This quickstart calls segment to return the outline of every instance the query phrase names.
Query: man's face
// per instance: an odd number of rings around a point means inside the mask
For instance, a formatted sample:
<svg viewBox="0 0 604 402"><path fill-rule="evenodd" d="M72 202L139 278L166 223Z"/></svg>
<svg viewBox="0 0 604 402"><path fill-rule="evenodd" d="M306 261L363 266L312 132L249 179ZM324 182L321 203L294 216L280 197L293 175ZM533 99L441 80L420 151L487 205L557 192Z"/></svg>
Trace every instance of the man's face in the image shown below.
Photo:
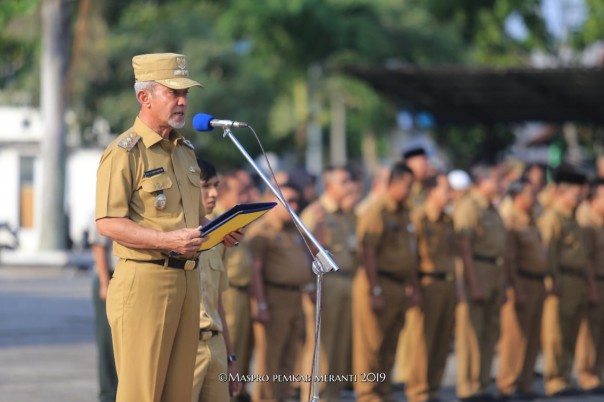
<svg viewBox="0 0 604 402"><path fill-rule="evenodd" d="M292 210L297 213L299 209L300 200L298 195L296 191L292 189L287 187L281 188L283 197L285 201L289 204ZM286 222L291 219L289 213L285 207L275 198L278 204L274 209L276 215L281 222Z"/></svg>
<svg viewBox="0 0 604 402"><path fill-rule="evenodd" d="M414 174L417 179L421 181L426 178L429 172L430 168L430 164L427 157L424 155L419 155L409 158L405 163L410 167Z"/></svg>
<svg viewBox="0 0 604 402"><path fill-rule="evenodd" d="M249 202L249 194L247 190L241 182L235 177L225 177L224 180L224 191L220 193L221 205L227 208L230 208L238 204Z"/></svg>
<svg viewBox="0 0 604 402"><path fill-rule="evenodd" d="M354 191L354 184L351 179L348 171L341 169L337 169L330 173L331 175L331 179L329 183L329 192L335 201L339 203L348 195Z"/></svg>
<svg viewBox="0 0 604 402"><path fill-rule="evenodd" d="M219 179L215 176L207 180L201 180L201 196L204 207L206 214L211 214L216 205L216 201L218 196Z"/></svg>
<svg viewBox="0 0 604 402"><path fill-rule="evenodd" d="M450 203L452 196L452 191L449 184L447 177L443 175L439 175L437 178L437 186L430 191L430 198L434 200L436 205L440 208L444 208Z"/></svg>
<svg viewBox="0 0 604 402"><path fill-rule="evenodd" d="M604 216L604 185L601 185L597 186L595 194L591 202L592 208L595 213L601 216Z"/></svg>
<svg viewBox="0 0 604 402"><path fill-rule="evenodd" d="M412 184L413 186L414 179L413 175L407 173L402 176L396 179L390 183L391 193L396 202L404 202L411 192Z"/></svg>
<svg viewBox="0 0 604 402"><path fill-rule="evenodd" d="M158 83L150 93L150 103L152 112L161 125L168 126L177 129L183 128L185 124L185 115L188 105L188 89L177 90L169 88Z"/></svg>
<svg viewBox="0 0 604 402"><path fill-rule="evenodd" d="M526 210L524 211L529 211L534 207L536 199L534 187L530 184L528 184L524 186L524 190L517 196L521 197L522 203L522 207Z"/></svg>
<svg viewBox="0 0 604 402"><path fill-rule="evenodd" d="M582 199L582 190L583 186L579 184L564 184L559 186L559 196L567 207L574 208L578 206Z"/></svg>

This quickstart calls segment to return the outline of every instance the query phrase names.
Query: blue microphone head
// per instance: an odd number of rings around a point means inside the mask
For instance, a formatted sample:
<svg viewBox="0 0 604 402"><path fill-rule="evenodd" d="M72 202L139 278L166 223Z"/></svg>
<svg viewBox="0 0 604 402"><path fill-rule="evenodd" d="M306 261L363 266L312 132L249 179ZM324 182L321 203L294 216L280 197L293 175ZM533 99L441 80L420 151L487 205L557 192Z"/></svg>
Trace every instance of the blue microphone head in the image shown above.
<svg viewBox="0 0 604 402"><path fill-rule="evenodd" d="M214 117L214 116L208 114L202 113L198 113L200 114L195 115L192 121L192 124L195 130L200 131L210 131L214 129L215 128L210 125L210 121L215 118Z"/></svg>

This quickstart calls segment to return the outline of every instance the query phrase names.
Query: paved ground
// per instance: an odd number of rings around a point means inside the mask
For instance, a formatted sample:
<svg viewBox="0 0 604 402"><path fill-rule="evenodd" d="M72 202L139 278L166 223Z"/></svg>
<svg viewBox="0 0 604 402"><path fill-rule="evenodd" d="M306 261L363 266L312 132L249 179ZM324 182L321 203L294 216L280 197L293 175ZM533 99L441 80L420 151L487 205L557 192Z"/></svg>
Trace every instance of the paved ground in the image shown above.
<svg viewBox="0 0 604 402"><path fill-rule="evenodd" d="M87 271L45 267L14 267L0 266L0 402L93 402L97 400L96 363L93 335L93 314L90 295L91 283L91 273ZM455 362L453 358L449 362L442 396L444 401L455 401L453 385L455 373ZM580 401L591 402L604 401L604 396L578 396L553 399L540 398L539 401L559 402L564 401ZM350 402L355 400L351 394L341 399ZM398 400L403 401L402 391L397 391Z"/></svg>

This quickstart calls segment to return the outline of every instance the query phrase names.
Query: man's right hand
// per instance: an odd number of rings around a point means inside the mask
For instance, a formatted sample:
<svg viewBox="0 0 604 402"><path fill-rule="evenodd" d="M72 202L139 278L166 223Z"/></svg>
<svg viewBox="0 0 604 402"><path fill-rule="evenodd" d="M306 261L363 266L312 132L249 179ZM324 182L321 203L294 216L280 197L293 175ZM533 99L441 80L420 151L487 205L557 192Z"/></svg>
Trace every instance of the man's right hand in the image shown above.
<svg viewBox="0 0 604 402"><path fill-rule="evenodd" d="M166 248L170 251L183 255L185 257L192 257L197 254L202 243L206 241L206 239L201 237L201 226L196 229L184 228L169 232L166 233Z"/></svg>

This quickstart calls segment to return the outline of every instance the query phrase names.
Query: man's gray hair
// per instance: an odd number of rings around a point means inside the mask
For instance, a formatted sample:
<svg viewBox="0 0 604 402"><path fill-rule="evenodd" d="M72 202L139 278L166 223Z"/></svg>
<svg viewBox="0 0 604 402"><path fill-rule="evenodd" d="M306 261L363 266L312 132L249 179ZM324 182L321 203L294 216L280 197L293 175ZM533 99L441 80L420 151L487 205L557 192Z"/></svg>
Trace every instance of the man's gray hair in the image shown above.
<svg viewBox="0 0 604 402"><path fill-rule="evenodd" d="M488 164L483 163L479 163L472 167L471 171L471 175L473 183L478 184L485 180L493 178L496 173L496 166Z"/></svg>
<svg viewBox="0 0 604 402"><path fill-rule="evenodd" d="M147 90L152 92L155 88L157 86L157 82L153 81L139 81L141 82L136 82L134 85L135 94L138 95L138 93L142 91Z"/></svg>

